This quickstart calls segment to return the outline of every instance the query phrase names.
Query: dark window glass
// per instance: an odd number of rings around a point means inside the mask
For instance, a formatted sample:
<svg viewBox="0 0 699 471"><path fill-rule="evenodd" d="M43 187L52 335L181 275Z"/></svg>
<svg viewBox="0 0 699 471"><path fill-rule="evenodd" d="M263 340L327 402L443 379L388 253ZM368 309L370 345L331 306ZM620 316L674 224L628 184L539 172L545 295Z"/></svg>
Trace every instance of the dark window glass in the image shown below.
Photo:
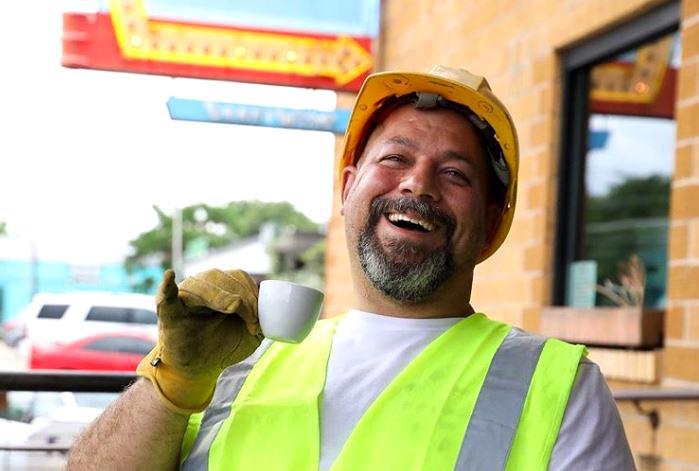
<svg viewBox="0 0 699 471"><path fill-rule="evenodd" d="M114 337L106 337L98 339L84 345L83 348L86 350L90 350L110 352L132 353L146 355L155 346L154 342L142 339L127 337L112 336Z"/></svg>
<svg viewBox="0 0 699 471"><path fill-rule="evenodd" d="M145 355L149 353L155 346L155 342L149 341L144 339L128 338L122 338L123 342L120 346L120 351L126 353L131 353Z"/></svg>
<svg viewBox="0 0 699 471"><path fill-rule="evenodd" d="M131 312L132 316L131 320L133 323L148 324L157 324L157 317L155 312L150 310L144 309L132 309Z"/></svg>
<svg viewBox="0 0 699 471"><path fill-rule="evenodd" d="M85 344L82 348L86 350L103 351L110 352L114 352L118 351L119 342L116 338L112 337L104 337Z"/></svg>
<svg viewBox="0 0 699 471"><path fill-rule="evenodd" d="M94 306L90 310L85 320L92 321L116 322L127 323L130 319L130 308L98 306Z"/></svg>
<svg viewBox="0 0 699 471"><path fill-rule="evenodd" d="M37 316L38 318L53 319L58 319L62 318L68 307L68 305L45 305L41 307L41 308Z"/></svg>

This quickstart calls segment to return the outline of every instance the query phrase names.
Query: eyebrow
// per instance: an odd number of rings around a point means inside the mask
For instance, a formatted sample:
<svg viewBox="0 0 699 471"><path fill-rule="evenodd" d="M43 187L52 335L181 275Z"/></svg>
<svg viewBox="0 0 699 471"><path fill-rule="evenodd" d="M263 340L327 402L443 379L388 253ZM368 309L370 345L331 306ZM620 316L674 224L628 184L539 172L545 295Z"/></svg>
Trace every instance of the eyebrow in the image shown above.
<svg viewBox="0 0 699 471"><path fill-rule="evenodd" d="M475 163L469 154L451 150L444 152L444 156L451 159L455 159L463 161L469 165L474 167Z"/></svg>
<svg viewBox="0 0 699 471"><path fill-rule="evenodd" d="M384 143L396 144L404 146L413 149L417 149L418 147L417 143L413 140L407 137L397 135L392 137L385 140Z"/></svg>
<svg viewBox="0 0 699 471"><path fill-rule="evenodd" d="M412 149L416 149L420 146L413 140L405 136L396 135L385 140L384 143L387 144L394 144L401 145L408 148ZM463 161L469 165L473 166L475 164L469 154L453 150L449 150L442 153L443 157L450 159L454 159Z"/></svg>

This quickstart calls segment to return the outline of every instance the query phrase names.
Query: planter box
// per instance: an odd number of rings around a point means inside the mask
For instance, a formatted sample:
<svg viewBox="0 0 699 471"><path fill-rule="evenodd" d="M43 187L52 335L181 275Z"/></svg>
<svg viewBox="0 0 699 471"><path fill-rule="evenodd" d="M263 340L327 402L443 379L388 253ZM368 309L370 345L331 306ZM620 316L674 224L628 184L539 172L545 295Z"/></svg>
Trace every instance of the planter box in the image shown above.
<svg viewBox="0 0 699 471"><path fill-rule="evenodd" d="M548 307L543 309L540 326L540 332L546 336L553 337L572 342L593 345L633 347L655 347L662 346L664 318L664 310L657 310L632 307L627 308L622 307L579 308L565 307Z"/></svg>

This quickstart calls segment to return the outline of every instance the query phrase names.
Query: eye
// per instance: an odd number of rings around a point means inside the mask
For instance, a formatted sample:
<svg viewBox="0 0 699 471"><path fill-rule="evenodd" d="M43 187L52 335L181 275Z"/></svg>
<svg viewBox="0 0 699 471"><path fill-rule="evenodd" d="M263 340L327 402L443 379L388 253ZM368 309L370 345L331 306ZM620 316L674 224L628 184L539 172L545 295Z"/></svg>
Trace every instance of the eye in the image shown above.
<svg viewBox="0 0 699 471"><path fill-rule="evenodd" d="M448 168L443 171L444 176L445 175L457 183L465 185L470 185L470 179L464 173L459 170L452 168Z"/></svg>
<svg viewBox="0 0 699 471"><path fill-rule="evenodd" d="M406 159L404 156L397 154L388 154L380 159L381 162L387 165L394 166L400 165L406 161Z"/></svg>

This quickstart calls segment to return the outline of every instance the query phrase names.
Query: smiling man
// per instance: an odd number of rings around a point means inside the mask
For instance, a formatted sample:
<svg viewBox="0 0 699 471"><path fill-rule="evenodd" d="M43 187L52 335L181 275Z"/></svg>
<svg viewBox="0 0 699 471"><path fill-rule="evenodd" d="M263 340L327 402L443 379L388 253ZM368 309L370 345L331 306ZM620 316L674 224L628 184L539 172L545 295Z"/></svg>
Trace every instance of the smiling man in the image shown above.
<svg viewBox="0 0 699 471"><path fill-rule="evenodd" d="M467 313L469 292L474 267L487 239L492 238L494 226L500 221L501 203L488 196L491 170L478 136L472 125L457 112L450 109L433 109L428 112L405 103L385 118L371 134L366 150L356 164L343 167L343 207L355 283L365 295L358 300L360 309L372 312L398 312L405 317L459 317ZM442 296L433 296L438 289Z"/></svg>
<svg viewBox="0 0 699 471"><path fill-rule="evenodd" d="M359 93L348 128L339 171L342 188L342 203L355 297L355 308L344 315L318 322L308 338L296 346L263 340L257 319L257 287L244 272L212 270L175 284L172 271L166 273L157 295L160 335L158 345L139 366L140 379L82 435L70 455L69 469L148 469L379 470L540 470L547 469L624 470L635 469L616 407L598 367L585 358L585 348L533 335L492 320L472 308L470 298L475 266L498 250L510 229L516 202L518 152L515 128L510 115L483 78L458 68L436 67L429 73L381 73L370 76Z"/></svg>

